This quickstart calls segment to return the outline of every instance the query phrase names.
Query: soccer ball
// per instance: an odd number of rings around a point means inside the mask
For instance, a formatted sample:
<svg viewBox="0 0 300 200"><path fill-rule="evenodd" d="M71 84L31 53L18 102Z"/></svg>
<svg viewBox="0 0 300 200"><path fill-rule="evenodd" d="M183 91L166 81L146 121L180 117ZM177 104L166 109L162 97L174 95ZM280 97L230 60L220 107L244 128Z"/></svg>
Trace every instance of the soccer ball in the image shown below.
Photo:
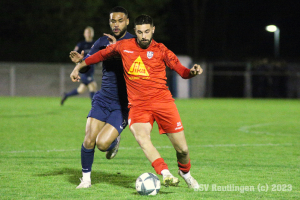
<svg viewBox="0 0 300 200"><path fill-rule="evenodd" d="M159 192L161 184L160 185L160 181L156 175L152 173L144 173L138 177L136 181L136 188L137 192L141 195L155 195Z"/></svg>

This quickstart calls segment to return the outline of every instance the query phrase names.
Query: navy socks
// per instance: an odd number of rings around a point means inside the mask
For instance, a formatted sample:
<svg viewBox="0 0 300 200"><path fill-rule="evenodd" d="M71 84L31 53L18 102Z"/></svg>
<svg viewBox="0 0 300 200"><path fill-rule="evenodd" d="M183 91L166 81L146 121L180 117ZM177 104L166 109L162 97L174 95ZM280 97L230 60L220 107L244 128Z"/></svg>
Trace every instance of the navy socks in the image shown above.
<svg viewBox="0 0 300 200"><path fill-rule="evenodd" d="M83 145L82 143L81 152L81 158L82 172L86 173L87 172L91 172L91 170L94 158L94 151L95 153L94 149L86 149Z"/></svg>
<svg viewBox="0 0 300 200"><path fill-rule="evenodd" d="M116 139L111 143L110 147L105 151L110 151L111 150L115 147L117 143L117 139Z"/></svg>
<svg viewBox="0 0 300 200"><path fill-rule="evenodd" d="M75 89L65 95L68 97L71 96L78 95L78 93L77 88Z"/></svg>

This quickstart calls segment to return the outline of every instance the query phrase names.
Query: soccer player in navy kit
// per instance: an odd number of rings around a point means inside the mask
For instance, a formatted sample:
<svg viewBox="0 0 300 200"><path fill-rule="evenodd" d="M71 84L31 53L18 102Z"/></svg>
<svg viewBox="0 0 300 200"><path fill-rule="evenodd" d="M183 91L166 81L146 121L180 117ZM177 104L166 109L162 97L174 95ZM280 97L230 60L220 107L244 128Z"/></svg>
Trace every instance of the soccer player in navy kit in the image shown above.
<svg viewBox="0 0 300 200"><path fill-rule="evenodd" d="M64 94L63 98L61 100L61 105L63 105L65 101L66 101L68 97L73 96L84 93L88 87L89 90L91 99L92 99L94 95L97 90L97 84L94 79L93 74L94 76L94 65L93 65L89 67L88 71L85 72L80 74L81 80L79 87L69 92ZM94 43L93 39L94 35L94 29L89 26L85 28L84 33L85 41L80 42L75 46L74 51L84 54L85 57L91 49Z"/></svg>
<svg viewBox="0 0 300 200"><path fill-rule="evenodd" d="M82 172L83 176L80 183L76 188L87 188L91 186L91 170L94 157L94 152L95 144L100 151L106 151L106 158L109 159L113 158L116 154L118 150L120 139L120 134L127 125L128 115L128 104L126 86L123 74L123 69L121 57L117 57L103 62L103 72L101 89L97 92L95 94L92 101L92 107L88 115L86 126L86 131L84 141L81 148L81 156ZM127 27L129 23L128 12L122 7L115 7L110 12L109 24L113 35L117 41L125 39L129 39L135 37L135 36L127 32ZM88 54L85 58L108 46L114 38L107 34L105 36L101 37L96 41ZM82 61L81 59L75 60L71 58L72 61L76 63Z"/></svg>

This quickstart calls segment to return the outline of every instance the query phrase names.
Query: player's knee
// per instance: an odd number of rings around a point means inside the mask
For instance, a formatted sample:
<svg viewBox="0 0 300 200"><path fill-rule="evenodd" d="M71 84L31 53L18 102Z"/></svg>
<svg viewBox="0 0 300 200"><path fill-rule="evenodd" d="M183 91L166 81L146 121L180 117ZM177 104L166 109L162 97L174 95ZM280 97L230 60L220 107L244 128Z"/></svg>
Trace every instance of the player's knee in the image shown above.
<svg viewBox="0 0 300 200"><path fill-rule="evenodd" d="M84 143L85 148L86 148L90 149L95 147L95 141L89 138L85 138Z"/></svg>
<svg viewBox="0 0 300 200"><path fill-rule="evenodd" d="M104 152L109 148L102 147L104 146L97 145L97 147L100 151Z"/></svg>
<svg viewBox="0 0 300 200"><path fill-rule="evenodd" d="M105 142L99 141L97 141L96 144L97 148L101 151L104 152L108 149L110 145Z"/></svg>
<svg viewBox="0 0 300 200"><path fill-rule="evenodd" d="M84 93L86 91L87 87L87 86L82 83L81 83L77 89L77 92L80 94Z"/></svg>
<svg viewBox="0 0 300 200"><path fill-rule="evenodd" d="M177 153L178 154L182 157L186 157L189 153L188 147L183 147L185 148L180 148L176 149Z"/></svg>
<svg viewBox="0 0 300 200"><path fill-rule="evenodd" d="M90 91L92 92L96 92L97 90L97 83L94 81L92 82L88 85Z"/></svg>

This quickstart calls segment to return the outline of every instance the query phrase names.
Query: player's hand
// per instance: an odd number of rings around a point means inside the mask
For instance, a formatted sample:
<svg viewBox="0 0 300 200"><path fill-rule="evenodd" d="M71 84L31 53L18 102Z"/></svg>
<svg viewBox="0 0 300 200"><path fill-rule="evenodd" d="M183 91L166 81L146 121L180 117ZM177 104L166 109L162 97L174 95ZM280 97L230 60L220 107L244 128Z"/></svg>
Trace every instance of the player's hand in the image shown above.
<svg viewBox="0 0 300 200"><path fill-rule="evenodd" d="M75 51L71 51L69 56L72 61L72 62L77 63L81 61L84 57L84 51L80 52L82 53L80 55L79 53Z"/></svg>
<svg viewBox="0 0 300 200"><path fill-rule="evenodd" d="M108 37L108 40L110 44L115 44L117 40L116 39L115 37L109 34L104 33L104 35Z"/></svg>
<svg viewBox="0 0 300 200"><path fill-rule="evenodd" d="M201 65L196 64L191 68L190 73L193 77L194 76L201 74L203 71L203 69L199 66Z"/></svg>
<svg viewBox="0 0 300 200"><path fill-rule="evenodd" d="M74 82L79 82L80 80L79 72L76 68L76 66L70 75L71 80Z"/></svg>

